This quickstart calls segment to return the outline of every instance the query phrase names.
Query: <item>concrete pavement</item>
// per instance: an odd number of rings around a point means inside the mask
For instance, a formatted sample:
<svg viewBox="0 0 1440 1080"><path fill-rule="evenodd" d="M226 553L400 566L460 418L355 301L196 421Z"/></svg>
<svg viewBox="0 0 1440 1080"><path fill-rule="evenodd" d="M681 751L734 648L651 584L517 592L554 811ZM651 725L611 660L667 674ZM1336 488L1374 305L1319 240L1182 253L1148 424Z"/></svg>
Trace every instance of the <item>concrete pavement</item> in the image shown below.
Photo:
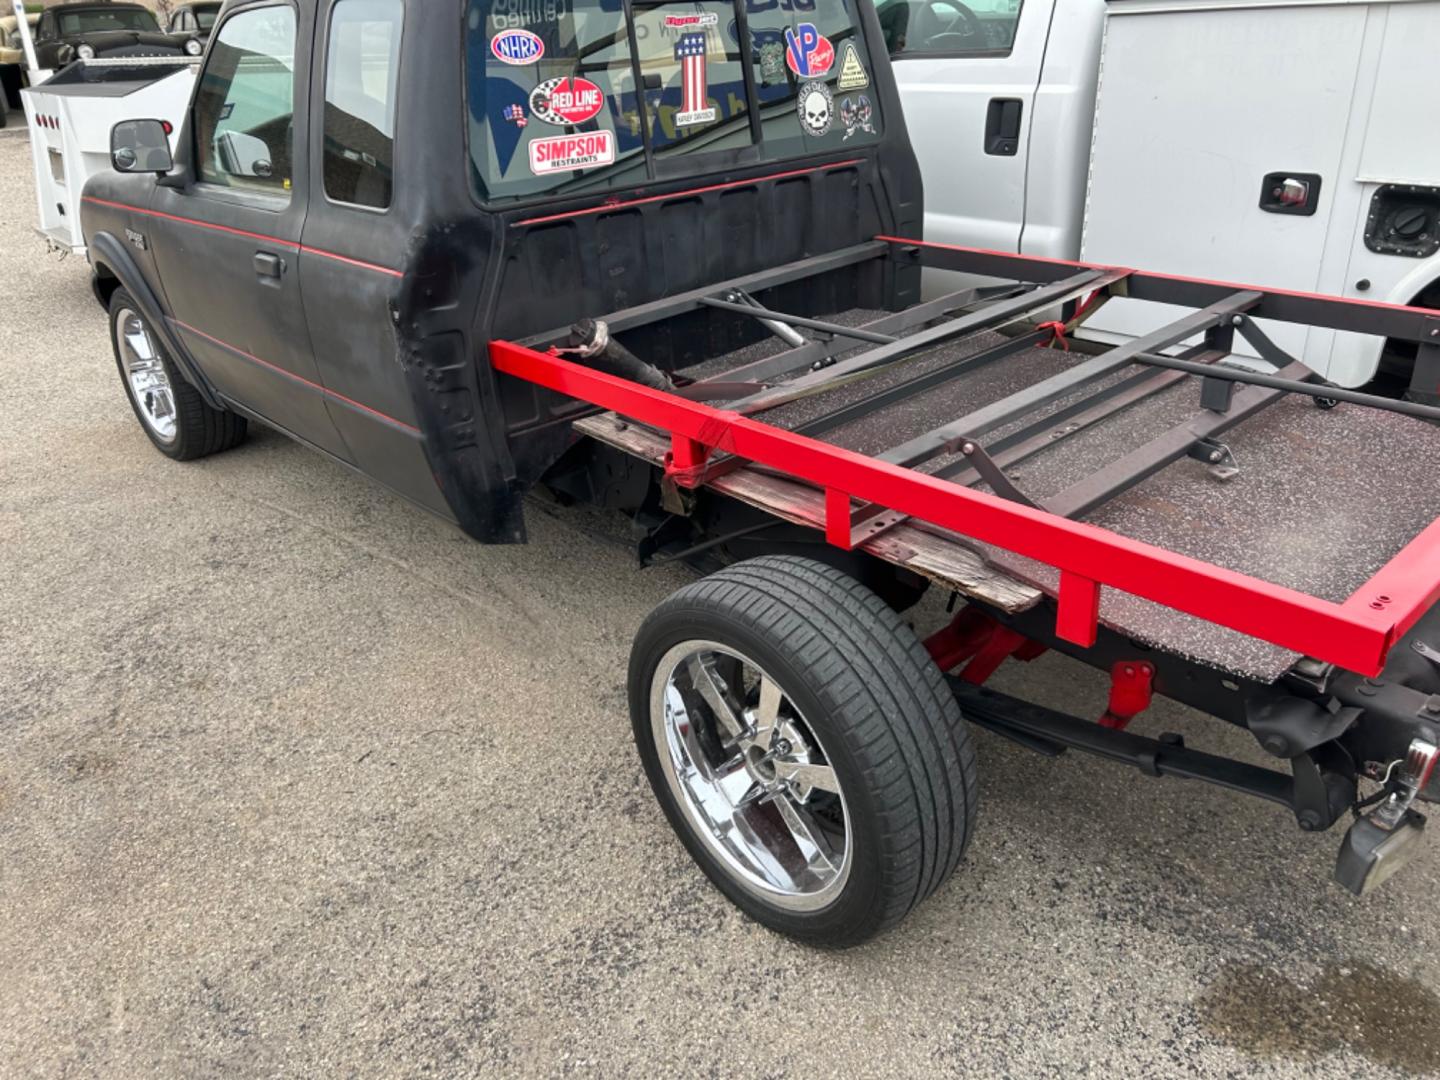
<svg viewBox="0 0 1440 1080"><path fill-rule="evenodd" d="M1375 896L1360 903L1327 882L1340 832L1307 837L1279 809L1201 786L1147 779L1091 759L1042 760L981 731L982 824L961 871L898 932L854 952L827 955L795 946L742 919L691 864L647 791L630 740L622 686L630 636L647 610L689 577L680 569L636 571L612 524L581 513L532 511L529 547L488 549L280 436L259 429L238 451L180 466L152 450L127 406L83 262L47 255L35 235L26 133L11 127L0 139L0 669L0 1076L373 1076L513 1074L630 1076L1395 1077L1440 1072L1440 923L1430 914L1440 875L1437 845ZM1089 669L1052 656L1001 672L999 686L1058 706L1099 712L1105 687ZM1253 756L1249 736L1164 706L1139 729L1183 731L1197 745Z"/></svg>

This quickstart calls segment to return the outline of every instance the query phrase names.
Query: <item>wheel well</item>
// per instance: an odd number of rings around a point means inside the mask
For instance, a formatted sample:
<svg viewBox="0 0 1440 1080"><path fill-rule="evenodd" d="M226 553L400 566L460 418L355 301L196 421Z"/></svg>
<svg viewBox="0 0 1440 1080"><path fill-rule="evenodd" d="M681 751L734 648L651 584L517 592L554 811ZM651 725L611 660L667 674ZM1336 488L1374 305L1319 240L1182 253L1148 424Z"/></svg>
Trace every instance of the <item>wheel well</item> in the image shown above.
<svg viewBox="0 0 1440 1080"><path fill-rule="evenodd" d="M1409 387L1417 356L1417 348L1414 342L1391 338L1386 340L1375 382L1377 390L1397 396L1403 395ZM1440 311L1440 276L1426 285L1407 302L1407 306Z"/></svg>
<svg viewBox="0 0 1440 1080"><path fill-rule="evenodd" d="M121 284L120 279L104 264L98 262L94 264L92 276L92 290L97 300L103 308L108 310L111 297Z"/></svg>

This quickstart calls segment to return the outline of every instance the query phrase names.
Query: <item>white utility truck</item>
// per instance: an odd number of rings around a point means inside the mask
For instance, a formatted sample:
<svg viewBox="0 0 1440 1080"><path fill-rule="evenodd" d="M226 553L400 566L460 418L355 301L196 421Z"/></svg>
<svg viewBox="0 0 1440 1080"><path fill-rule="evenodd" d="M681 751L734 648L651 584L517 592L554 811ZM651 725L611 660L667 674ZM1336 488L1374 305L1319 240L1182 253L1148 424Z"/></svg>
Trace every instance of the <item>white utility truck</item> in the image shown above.
<svg viewBox="0 0 1440 1080"><path fill-rule="evenodd" d="M927 240L1393 303L1440 309L1440 150L1432 114L1440 93L1440 66L1432 56L1440 37L1439 0L877 0L912 139L925 178ZM1335 384L1354 387L1380 378L1418 400L1440 401L1440 365L1417 363L1415 349L1335 330L1268 325L1277 341ZM1174 316L1157 305L1114 299L1085 324L1086 336L1113 341L1147 332Z"/></svg>
<svg viewBox="0 0 1440 1080"><path fill-rule="evenodd" d="M51 249L83 255L86 249L80 218L80 198L86 179L98 172L111 170L110 133L115 123L140 116L158 119L167 124L173 146L193 88L198 57L128 57L116 59L78 59L55 73L39 68L21 0L12 0L30 85L20 92L29 127L33 170L37 195L38 231Z"/></svg>

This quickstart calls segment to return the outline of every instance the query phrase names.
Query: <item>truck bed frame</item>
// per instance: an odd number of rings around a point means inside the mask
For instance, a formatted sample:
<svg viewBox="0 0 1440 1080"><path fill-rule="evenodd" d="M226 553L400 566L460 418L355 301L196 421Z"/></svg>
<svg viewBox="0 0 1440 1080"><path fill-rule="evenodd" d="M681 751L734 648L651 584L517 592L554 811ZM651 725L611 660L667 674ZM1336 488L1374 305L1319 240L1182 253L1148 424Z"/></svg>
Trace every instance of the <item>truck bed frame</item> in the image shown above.
<svg viewBox="0 0 1440 1080"><path fill-rule="evenodd" d="M663 467L667 483L681 490L706 485L793 522L823 529L827 542L907 566L1006 611L1030 607L1039 593L964 546L968 538L1057 568L1055 636L1084 649L1096 644L1102 590L1112 588L1365 676L1379 675L1391 648L1440 597L1440 519L1435 520L1343 602L1325 599L1150 545L1076 520L1181 458L1192 455L1224 469L1226 450L1217 437L1293 393L1309 394L1325 405L1337 399L1440 421L1440 409L1319 385L1313 372L1274 346L1254 320L1274 319L1413 341L1423 351L1440 350L1440 314L1417 309L881 237L873 241L604 316L613 335L706 306L820 331L820 338L701 381L723 395L727 383L761 384L722 407L599 372L549 351L569 333L561 328L519 342L491 342L493 367L615 414L580 418L575 429ZM878 454L865 456L821 440L829 431L1040 343L1065 335L1112 295L1190 307L1193 313ZM853 328L767 310L748 294L874 259L890 259L1004 281L956 292ZM1201 406L1192 417L1038 504L1010 482L1005 469L1053 442L1057 416L1079 431L1192 374L1201 378ZM771 408L881 372L938 345L1017 325L1021 333L785 430L754 417ZM1215 364L1229 355L1237 332L1276 369L1274 376ZM1085 395L1037 424L986 444L985 436L1077 391ZM1160 352L1198 335L1204 342L1171 357ZM955 460L930 473L916 468L958 450ZM1058 308L1063 318L1033 327L1042 314Z"/></svg>

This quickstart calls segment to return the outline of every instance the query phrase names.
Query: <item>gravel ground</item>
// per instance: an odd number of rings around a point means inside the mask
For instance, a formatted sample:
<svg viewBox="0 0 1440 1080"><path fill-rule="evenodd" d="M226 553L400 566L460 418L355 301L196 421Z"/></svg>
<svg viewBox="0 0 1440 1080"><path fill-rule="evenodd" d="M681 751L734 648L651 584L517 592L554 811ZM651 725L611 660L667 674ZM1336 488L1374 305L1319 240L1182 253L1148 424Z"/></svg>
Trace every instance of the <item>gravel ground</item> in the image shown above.
<svg viewBox="0 0 1440 1080"><path fill-rule="evenodd" d="M625 550L596 540L588 517L534 514L528 548L483 548L364 481L269 432L207 462L176 466L152 451L127 407L81 261L47 256L35 236L26 134L0 131L0 261L8 287L0 314L0 848L0 1075L19 1076L536 1074L838 1076L1410 1076L1440 1071L1440 924L1426 915L1440 876L1435 848L1364 903L1326 883L1339 835L1304 836L1276 809L1217 790L1142 778L1090 759L1044 760L980 732L982 825L959 874L895 934L848 954L810 952L747 923L694 870L648 794L630 743L622 689L629 637L649 608L688 578L679 570L636 572ZM1002 671L1000 687L1083 712L1102 708L1103 683L1079 665L1051 657ZM1252 756L1249 738L1164 706L1137 727L1184 731L1205 747Z"/></svg>

